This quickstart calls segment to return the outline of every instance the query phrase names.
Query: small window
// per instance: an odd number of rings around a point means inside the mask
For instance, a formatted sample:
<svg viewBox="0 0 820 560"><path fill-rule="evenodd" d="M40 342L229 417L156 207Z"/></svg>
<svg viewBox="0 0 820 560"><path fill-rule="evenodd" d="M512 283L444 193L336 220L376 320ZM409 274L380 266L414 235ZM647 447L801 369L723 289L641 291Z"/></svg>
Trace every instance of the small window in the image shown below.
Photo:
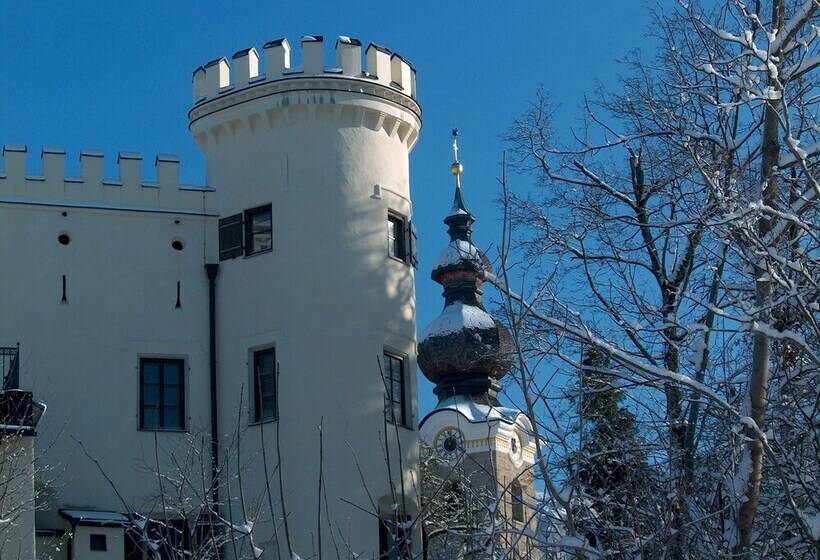
<svg viewBox="0 0 820 560"><path fill-rule="evenodd" d="M234 258L243 254L243 225L242 214L240 213L219 220L219 261Z"/></svg>
<svg viewBox="0 0 820 560"><path fill-rule="evenodd" d="M247 256L271 250L272 246L272 216L271 205L267 205L245 211L245 255Z"/></svg>
<svg viewBox="0 0 820 560"><path fill-rule="evenodd" d="M107 542L106 535L102 534L90 534L89 550L94 551L107 551Z"/></svg>
<svg viewBox="0 0 820 560"><path fill-rule="evenodd" d="M180 359L166 359L142 358L140 362L140 428L147 430L177 430L184 429L185 408L184 403L184 361Z"/></svg>
<svg viewBox="0 0 820 560"><path fill-rule="evenodd" d="M407 258L406 243L405 244L406 234L406 221L404 217L392 212L388 214L387 222L388 252L389 256L405 262Z"/></svg>
<svg viewBox="0 0 820 560"><path fill-rule="evenodd" d="M408 425L405 398L406 393L405 386L404 360L400 357L385 351L383 358L383 363L385 390L385 414L388 421L402 426L409 427Z"/></svg>
<svg viewBox="0 0 820 560"><path fill-rule="evenodd" d="M512 507L512 517L514 521L521 522L525 522L524 504L522 486L518 480L514 480L511 485Z"/></svg>
<svg viewBox="0 0 820 560"><path fill-rule="evenodd" d="M277 395L276 362L275 350L271 348L254 352L253 357L254 392L255 399L254 408L254 421L259 422L277 419Z"/></svg>

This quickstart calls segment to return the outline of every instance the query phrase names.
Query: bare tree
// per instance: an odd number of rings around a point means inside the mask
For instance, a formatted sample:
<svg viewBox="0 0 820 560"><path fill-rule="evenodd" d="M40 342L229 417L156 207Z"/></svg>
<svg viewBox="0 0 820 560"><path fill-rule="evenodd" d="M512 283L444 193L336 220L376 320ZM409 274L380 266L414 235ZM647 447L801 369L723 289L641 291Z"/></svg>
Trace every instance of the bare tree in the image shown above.
<svg viewBox="0 0 820 560"><path fill-rule="evenodd" d="M653 28L661 46L651 62L634 53L624 60L628 73L616 91L600 91L583 105L583 127L567 140L551 130L552 106L543 92L508 132L514 169L535 175L540 188L535 196L515 197L501 180L506 225L500 253L500 273L489 278L501 289L504 308L521 356L519 384L530 415L553 450L541 456L553 469L566 469L578 456L577 428L561 418L584 418L553 397L579 367L579 343L601 349L613 359L610 374L630 401L660 490L640 496L662 522L651 532L640 526L624 528L633 537L635 552L660 542L671 559L732 554L750 557L764 550L807 557L818 552L817 503L810 497L818 468L803 445L797 453L782 445L766 423L767 409L776 409L778 427L805 423L813 452L817 450L817 389L805 385L817 375L818 305L817 153L816 133L817 1L753 3L726 0L707 10L692 3L656 15ZM756 521L762 503L785 515L778 521L779 531L762 531ZM570 477L564 490L552 496L566 503L581 499L578 482ZM771 491L761 502L761 487Z"/></svg>

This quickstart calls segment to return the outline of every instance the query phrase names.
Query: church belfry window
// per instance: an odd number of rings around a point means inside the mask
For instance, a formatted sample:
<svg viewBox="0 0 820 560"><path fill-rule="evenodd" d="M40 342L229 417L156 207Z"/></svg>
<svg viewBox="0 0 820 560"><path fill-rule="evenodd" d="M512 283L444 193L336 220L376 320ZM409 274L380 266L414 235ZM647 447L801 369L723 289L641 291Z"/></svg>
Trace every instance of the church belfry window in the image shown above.
<svg viewBox="0 0 820 560"><path fill-rule="evenodd" d="M272 212L271 205L269 204L245 211L245 255L247 256L271 250L272 246Z"/></svg>
<svg viewBox="0 0 820 560"><path fill-rule="evenodd" d="M521 483L517 479L512 482L510 489L512 501L512 520L519 522L525 522L525 517L524 508L523 491Z"/></svg>
<svg viewBox="0 0 820 560"><path fill-rule="evenodd" d="M405 369L405 360L398 356L389 352L385 351L383 357L382 364L385 388L385 415L387 420L392 423L409 428L409 416L406 404L406 395L407 391L405 385L406 380Z"/></svg>
<svg viewBox="0 0 820 560"><path fill-rule="evenodd" d="M253 352L254 416L254 422L261 422L276 419L278 414L277 397L276 360L275 349L269 348Z"/></svg>
<svg viewBox="0 0 820 560"><path fill-rule="evenodd" d="M184 360L180 359L150 358L140 358L140 428L146 430L180 430L185 428L184 369Z"/></svg>
<svg viewBox="0 0 820 560"><path fill-rule="evenodd" d="M388 213L387 222L388 254L391 257L403 262L407 262L407 245L406 241L407 235L407 220L402 216L392 211Z"/></svg>

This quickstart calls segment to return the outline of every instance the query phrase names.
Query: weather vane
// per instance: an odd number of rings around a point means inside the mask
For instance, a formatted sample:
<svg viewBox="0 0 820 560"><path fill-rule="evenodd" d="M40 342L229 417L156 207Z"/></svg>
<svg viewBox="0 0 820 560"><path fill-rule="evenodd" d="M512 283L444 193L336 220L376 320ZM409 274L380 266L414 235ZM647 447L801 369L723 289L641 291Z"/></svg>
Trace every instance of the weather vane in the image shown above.
<svg viewBox="0 0 820 560"><path fill-rule="evenodd" d="M455 177L456 181L456 187L460 189L461 185L460 177L463 172L463 165L459 162L458 155L458 128L453 128L452 130L453 144L452 144L454 156L454 161L451 167L451 171Z"/></svg>

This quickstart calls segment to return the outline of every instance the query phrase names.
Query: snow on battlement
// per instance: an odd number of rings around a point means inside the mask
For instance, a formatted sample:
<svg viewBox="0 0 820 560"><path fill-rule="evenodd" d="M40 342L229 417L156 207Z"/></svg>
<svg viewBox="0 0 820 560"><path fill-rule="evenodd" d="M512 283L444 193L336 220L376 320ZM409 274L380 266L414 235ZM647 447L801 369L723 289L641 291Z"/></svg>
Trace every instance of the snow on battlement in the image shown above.
<svg viewBox="0 0 820 560"><path fill-rule="evenodd" d="M401 56L381 46L371 43L365 50L365 65L362 64L362 45L358 39L342 36L337 39L335 46L335 67L325 68L325 52L323 36L304 36L301 40L302 67L292 66L292 51L287 39L277 39L263 45L264 61L260 60L260 53L254 48L243 49L234 54L231 61L223 57L212 61L196 69L193 74L193 100L196 104L260 83L300 77L338 77L359 79L384 86L412 98L416 99L416 72L412 65Z"/></svg>
<svg viewBox="0 0 820 560"><path fill-rule="evenodd" d="M80 176L70 177L65 175L65 150L58 148L42 148L40 174L27 173L27 146L4 145L0 162L0 202L47 204L75 204L87 206L94 204L106 204L167 211L185 211L191 213L208 213L204 203L204 193L213 192L209 188L179 184L179 157L172 155L160 154L155 157L156 181L148 181L142 177L142 155L130 152L119 152L117 159L118 165L118 177L107 179L104 175L104 154L98 151L84 150L80 152Z"/></svg>

